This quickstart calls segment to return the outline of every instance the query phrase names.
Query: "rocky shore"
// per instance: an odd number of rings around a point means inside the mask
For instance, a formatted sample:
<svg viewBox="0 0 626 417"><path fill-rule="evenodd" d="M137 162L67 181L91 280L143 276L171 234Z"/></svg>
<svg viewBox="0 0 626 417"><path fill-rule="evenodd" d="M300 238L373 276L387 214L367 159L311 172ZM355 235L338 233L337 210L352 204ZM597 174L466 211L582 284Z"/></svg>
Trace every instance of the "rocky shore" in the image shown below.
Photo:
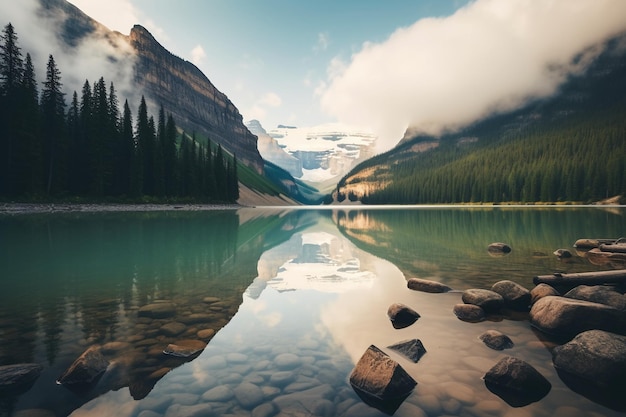
<svg viewBox="0 0 626 417"><path fill-rule="evenodd" d="M134 204L100 203L96 204L82 203L78 204L66 203L48 203L44 204L34 203L0 203L0 214L18 214L41 213L86 212L143 212L166 211L197 211L220 210L233 210L245 207L237 204Z"/></svg>

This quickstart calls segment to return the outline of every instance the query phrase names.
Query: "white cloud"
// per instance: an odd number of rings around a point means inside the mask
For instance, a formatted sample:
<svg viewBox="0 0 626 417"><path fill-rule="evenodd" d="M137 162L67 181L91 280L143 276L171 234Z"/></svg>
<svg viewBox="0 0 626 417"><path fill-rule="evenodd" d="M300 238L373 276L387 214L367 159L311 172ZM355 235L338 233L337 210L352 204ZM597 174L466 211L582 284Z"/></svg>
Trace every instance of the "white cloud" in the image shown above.
<svg viewBox="0 0 626 417"><path fill-rule="evenodd" d="M198 44L192 49L191 54L191 62L197 66L200 66L207 56L206 52L202 46Z"/></svg>
<svg viewBox="0 0 626 417"><path fill-rule="evenodd" d="M246 120L257 120L262 121L266 119L269 111L272 109L278 108L282 105L282 101L281 97L277 94L273 92L268 92L256 100L254 102L249 108L241 112L245 117Z"/></svg>
<svg viewBox="0 0 626 417"><path fill-rule="evenodd" d="M279 107L282 103L282 99L276 93L272 92L267 92L259 101L259 103L270 107Z"/></svg>
<svg viewBox="0 0 626 417"><path fill-rule="evenodd" d="M140 21L138 17L139 13L129 0L109 0L105 1L87 0L70 0L70 2L87 14L109 28L128 35L131 28Z"/></svg>
<svg viewBox="0 0 626 417"><path fill-rule="evenodd" d="M322 32L318 34L317 42L313 49L316 52L326 51L330 43L330 35L326 32Z"/></svg>
<svg viewBox="0 0 626 417"><path fill-rule="evenodd" d="M445 130L461 127L493 112L514 109L530 99L551 95L570 73L581 70L581 65L572 65L572 60L583 51L626 29L626 2L619 0L508 0L478 0L446 18L420 20L410 27L399 29L382 44L364 44L347 65L336 58L329 64L327 81L317 88L322 108L341 122L358 125L368 124L378 134L384 147L389 148L401 138L406 128L410 126L427 133L438 134ZM600 51L596 48L589 56Z"/></svg>

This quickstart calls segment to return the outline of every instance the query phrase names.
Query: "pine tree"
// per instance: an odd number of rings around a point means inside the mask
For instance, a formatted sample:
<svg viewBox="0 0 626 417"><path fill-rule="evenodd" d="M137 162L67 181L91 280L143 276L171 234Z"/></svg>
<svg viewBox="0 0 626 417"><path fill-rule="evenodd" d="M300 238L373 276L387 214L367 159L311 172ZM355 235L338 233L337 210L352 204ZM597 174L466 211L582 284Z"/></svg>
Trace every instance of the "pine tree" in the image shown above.
<svg viewBox="0 0 626 417"><path fill-rule="evenodd" d="M121 126L121 139L122 145L120 157L120 176L123 180L120 190L121 194L134 195L138 195L139 186L138 185L139 172L137 172L138 161L136 159L136 151L133 131L131 110L127 100L124 101L123 112Z"/></svg>
<svg viewBox="0 0 626 417"><path fill-rule="evenodd" d="M19 166L18 173L18 189L23 194L36 194L42 192L42 162L41 155L42 149L40 128L39 99L34 67L32 63L31 55L27 53L24 68L23 77L21 83L20 100L18 104L18 111L19 129L18 140L20 152L17 161Z"/></svg>

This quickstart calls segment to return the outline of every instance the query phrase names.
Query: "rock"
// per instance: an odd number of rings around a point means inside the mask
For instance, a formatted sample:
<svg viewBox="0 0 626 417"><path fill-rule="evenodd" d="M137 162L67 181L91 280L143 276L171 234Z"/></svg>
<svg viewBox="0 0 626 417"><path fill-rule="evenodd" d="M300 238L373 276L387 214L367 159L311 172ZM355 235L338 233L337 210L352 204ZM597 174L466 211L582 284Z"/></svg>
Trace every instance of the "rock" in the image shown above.
<svg viewBox="0 0 626 417"><path fill-rule="evenodd" d="M507 336L498 331L494 330L488 330L479 337L482 342L487 346L492 349L497 350L502 350L512 348L514 344L511 339Z"/></svg>
<svg viewBox="0 0 626 417"><path fill-rule="evenodd" d="M484 310L480 307L475 305L469 304L456 304L453 308L453 312L460 320L474 323L482 321L485 319L485 314Z"/></svg>
<svg viewBox="0 0 626 417"><path fill-rule="evenodd" d="M536 286L530 291L531 299L531 306L535 303L540 299L547 296L559 296L560 294L555 288L545 283L541 283Z"/></svg>
<svg viewBox="0 0 626 417"><path fill-rule="evenodd" d="M510 309L522 311L528 310L531 303L531 298L530 291L515 282L507 280L502 280L492 285L491 290L502 296L504 302L504 306Z"/></svg>
<svg viewBox="0 0 626 417"><path fill-rule="evenodd" d="M277 367L282 370L287 370L295 368L302 364L302 360L297 355L290 353L283 353L278 355L274 358L274 362Z"/></svg>
<svg viewBox="0 0 626 417"><path fill-rule="evenodd" d="M359 395L366 403L386 412L390 410L395 411L418 383L395 361L375 346L371 344L357 363L351 374L349 379L352 386Z"/></svg>
<svg viewBox="0 0 626 417"><path fill-rule="evenodd" d="M160 332L166 336L171 337L173 337L177 336L185 331L187 327L185 324L177 322L170 322L160 327Z"/></svg>
<svg viewBox="0 0 626 417"><path fill-rule="evenodd" d="M307 389L301 390L276 397L272 402L279 409L279 415L286 416L336 416L334 404L330 401L337 393L335 388L327 384L322 384Z"/></svg>
<svg viewBox="0 0 626 417"><path fill-rule="evenodd" d="M190 405L172 404L167 410L164 417L204 417L213 415L213 411L210 404L202 404Z"/></svg>
<svg viewBox="0 0 626 417"><path fill-rule="evenodd" d="M216 333L214 329L202 329L204 330L199 330L197 333L198 338L205 340L211 339L215 334Z"/></svg>
<svg viewBox="0 0 626 417"><path fill-rule="evenodd" d="M453 290L449 287L441 283L434 281L417 278L410 278L407 282L407 287L410 289L423 292L432 293L443 293Z"/></svg>
<svg viewBox="0 0 626 417"><path fill-rule="evenodd" d="M58 378L57 383L65 385L74 385L78 384L83 385L88 385L93 382L105 372L109 364L108 360L105 359L100 350L100 346L94 345L87 349L80 357L76 359L64 373Z"/></svg>
<svg viewBox="0 0 626 417"><path fill-rule="evenodd" d="M516 358L507 356L503 358L487 372L483 378L486 386L490 391L497 395L513 407L521 407L540 400L546 396L551 389L551 385L548 380L529 364Z"/></svg>
<svg viewBox="0 0 626 417"><path fill-rule="evenodd" d="M0 366L0 392L11 390L17 390L28 387L37 379L43 370L43 366L33 363L23 363L17 364Z"/></svg>
<svg viewBox="0 0 626 417"><path fill-rule="evenodd" d="M290 371L281 371L273 373L270 377L269 383L275 386L280 387L284 387L291 383L295 380L296 374Z"/></svg>
<svg viewBox="0 0 626 417"><path fill-rule="evenodd" d="M251 410L262 403L264 399L264 395L262 390L256 385L249 382L243 382L234 389L234 394L237 400L241 406L245 409Z"/></svg>
<svg viewBox="0 0 626 417"><path fill-rule="evenodd" d="M467 289L462 294L462 301L467 304L477 305L483 309L487 313L494 313L499 311L504 306L504 300L502 296L494 291L482 289Z"/></svg>
<svg viewBox="0 0 626 417"><path fill-rule="evenodd" d="M598 303L610 306L620 310L626 310L626 298L621 294L608 287L599 285L595 286L580 285L574 288L565 294L564 297Z"/></svg>
<svg viewBox="0 0 626 417"><path fill-rule="evenodd" d="M503 256L511 252L512 250L510 246L508 244L500 242L495 242L490 244L489 244L487 248L488 253L493 256Z"/></svg>
<svg viewBox="0 0 626 417"><path fill-rule="evenodd" d="M227 385L220 385L209 390L204 393L201 398L205 401L210 402L224 402L229 400L234 397L234 393L232 389Z"/></svg>
<svg viewBox="0 0 626 417"><path fill-rule="evenodd" d="M176 312L176 306L172 303L152 303L154 304L143 305L138 311L138 317L159 318L165 318L173 316Z"/></svg>
<svg viewBox="0 0 626 417"><path fill-rule="evenodd" d="M407 327L413 324L420 316L416 311L409 307L403 304L399 303L393 303L388 309L387 314L391 321L394 328L399 329Z"/></svg>
<svg viewBox="0 0 626 417"><path fill-rule="evenodd" d="M626 334L626 312L602 304L556 296L547 296L536 302L530 310L530 321L533 326L546 333L559 336L572 337L579 333L589 330L604 330L622 334Z"/></svg>
<svg viewBox="0 0 626 417"><path fill-rule="evenodd" d="M618 386L622 386L626 378L626 336L619 335L601 330L590 330L579 334L571 341L561 346L556 347L553 352L553 362L556 369L582 379L589 384L598 385L604 388L614 389Z"/></svg>
<svg viewBox="0 0 626 417"><path fill-rule="evenodd" d="M572 257L572 253L569 250L565 249L558 249L552 253L560 259L565 259L570 258Z"/></svg>
<svg viewBox="0 0 626 417"><path fill-rule="evenodd" d="M202 351L206 347L206 343L198 340L181 340L173 344L169 344L163 351L163 353L169 355L179 357L190 357Z"/></svg>
<svg viewBox="0 0 626 417"><path fill-rule="evenodd" d="M277 408L275 404L271 402L267 403L264 403L256 407L252 410L251 417L272 417L277 414Z"/></svg>
<svg viewBox="0 0 626 417"><path fill-rule="evenodd" d="M413 361L416 364L422 356L426 353L426 350L422 343L419 339L413 339L400 342L390 346L388 348L396 351Z"/></svg>

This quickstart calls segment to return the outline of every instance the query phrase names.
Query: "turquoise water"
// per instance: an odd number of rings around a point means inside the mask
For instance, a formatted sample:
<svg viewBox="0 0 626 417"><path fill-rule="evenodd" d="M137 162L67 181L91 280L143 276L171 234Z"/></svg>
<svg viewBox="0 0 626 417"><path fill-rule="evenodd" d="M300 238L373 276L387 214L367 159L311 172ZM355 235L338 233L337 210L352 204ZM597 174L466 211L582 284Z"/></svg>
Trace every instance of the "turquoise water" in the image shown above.
<svg viewBox="0 0 626 417"><path fill-rule="evenodd" d="M621 415L611 403L598 403L570 390L559 378L552 366L550 349L554 344L530 328L524 316L496 317L474 325L459 321L451 311L460 300L460 291L469 288L488 288L496 281L509 278L531 289L533 276L557 271L574 272L610 269L610 265L593 265L571 246L578 237L615 238L626 235L626 208L466 208L300 210L251 208L238 210L186 212L36 214L0 216L0 276L3 282L0 303L0 365L36 362L44 367L35 383L18 391L0 393L0 415L22 415L26 412L52 416L156 416L223 415L251 416L298 415L340 416L387 415L363 402L347 382L351 371L369 344L375 344L396 359L419 384L394 413L399 416ZM516 409L486 389L481 376L505 354L528 361L553 384L549 395L537 402ZM106 373L91 384L72 389L54 383L79 355L97 345L109 363ZM413 326L394 330L386 315L388 306L397 301L412 306L422 316ZM428 352L416 365L384 348L397 342L419 337ZM406 289L406 279L415 277L437 280L459 291L443 294L425 294ZM516 347L503 352L492 351L477 338L487 329L496 329L512 337ZM164 355L166 346L186 340L202 340L208 344L202 352L187 359ZM514 250L505 257L492 257L485 251L489 242L507 242ZM169 305L165 316L145 315L145 305ZM558 248L569 248L575 256L561 261L551 253Z"/></svg>

